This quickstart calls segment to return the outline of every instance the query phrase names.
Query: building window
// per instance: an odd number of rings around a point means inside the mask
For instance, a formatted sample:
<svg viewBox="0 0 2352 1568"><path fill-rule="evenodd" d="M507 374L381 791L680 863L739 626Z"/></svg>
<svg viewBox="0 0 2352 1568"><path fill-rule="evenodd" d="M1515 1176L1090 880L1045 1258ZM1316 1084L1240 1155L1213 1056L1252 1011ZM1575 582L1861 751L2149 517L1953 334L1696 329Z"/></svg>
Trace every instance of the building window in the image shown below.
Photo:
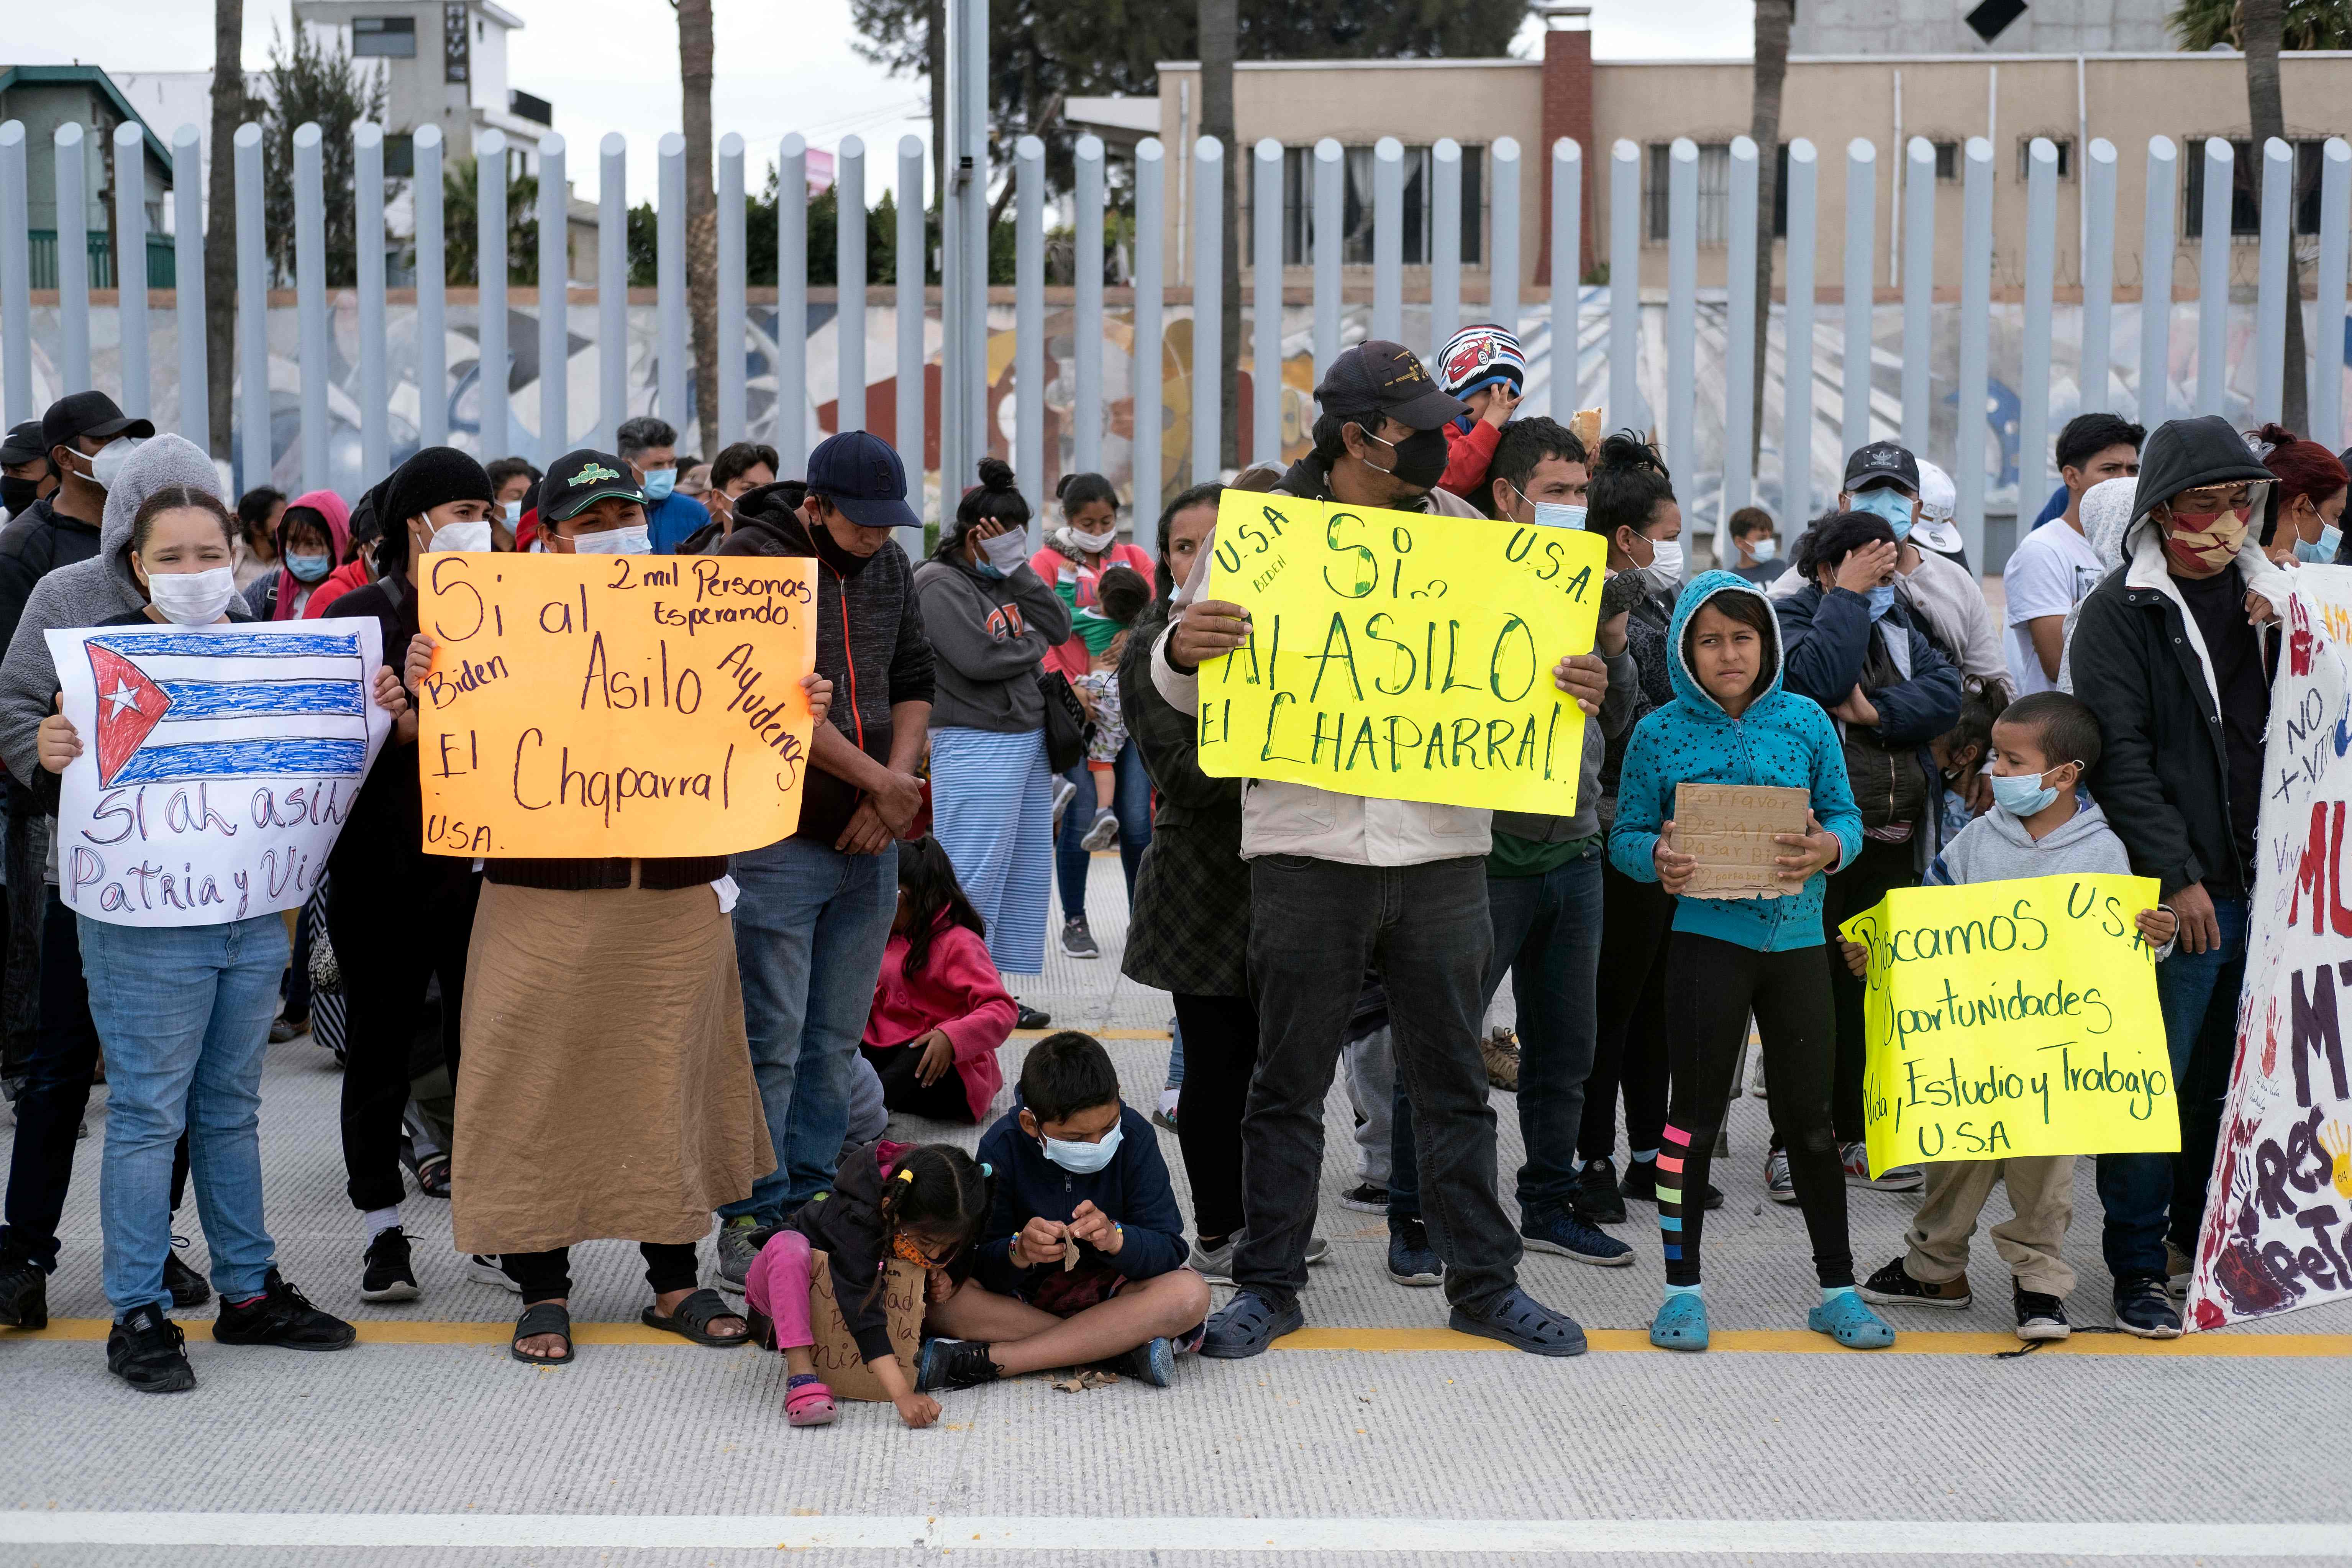
<svg viewBox="0 0 2352 1568"><path fill-rule="evenodd" d="M1360 144L1343 149L1341 258L1344 266L1373 263L1374 148ZM1424 267L1432 262L1433 182L1432 147L1408 144L1403 151L1402 265ZM1312 264L1315 162L1312 147L1286 147L1284 159L1283 258L1286 267ZM1481 265L1484 205L1484 147L1465 146L1461 149L1462 233L1459 259L1465 266ZM1243 248L1245 258L1251 249L1245 235Z"/></svg>
<svg viewBox="0 0 2352 1568"><path fill-rule="evenodd" d="M2053 137L2056 151L2056 175L2061 182L2069 181L2074 177L2072 163L2073 142L2071 139ZM2018 177L2021 182L2028 180L2031 174L2031 148L2033 138L2029 135L2018 141Z"/></svg>
<svg viewBox="0 0 2352 1568"><path fill-rule="evenodd" d="M414 58L416 55L415 23L414 17L356 17L352 23L352 56L359 58Z"/></svg>
<svg viewBox="0 0 2352 1568"><path fill-rule="evenodd" d="M1697 243L1701 247L1727 246L1729 233L1729 199L1730 144L1727 142L1696 144ZM1670 232L1671 143L1649 143L1645 163L1646 176L1643 202L1645 241L1651 244L1665 244ZM1773 234L1777 238L1787 236L1787 195L1788 148L1784 142L1778 150L1778 173L1773 216Z"/></svg>
<svg viewBox="0 0 2352 1568"><path fill-rule="evenodd" d="M2294 155L2294 179L2291 226L2295 236L2315 236L2319 231L2324 140L2304 139L2291 142ZM2233 236L2258 237L2261 229L2261 172L2254 144L2250 141L2233 141L2231 232ZM2201 238L2204 193L2204 137L2185 137L2181 142L2186 178L2182 232L2186 238Z"/></svg>
<svg viewBox="0 0 2352 1568"><path fill-rule="evenodd" d="M386 135L383 146L383 173L388 177L413 178L415 174L415 156L413 133Z"/></svg>
<svg viewBox="0 0 2352 1568"><path fill-rule="evenodd" d="M1939 141L1932 143L1935 162L1935 178L1943 182L1955 182L1960 178L1960 145L1958 142Z"/></svg>
<svg viewBox="0 0 2352 1568"><path fill-rule="evenodd" d="M551 127L551 104L542 98L517 89L509 89L509 111L517 117Z"/></svg>

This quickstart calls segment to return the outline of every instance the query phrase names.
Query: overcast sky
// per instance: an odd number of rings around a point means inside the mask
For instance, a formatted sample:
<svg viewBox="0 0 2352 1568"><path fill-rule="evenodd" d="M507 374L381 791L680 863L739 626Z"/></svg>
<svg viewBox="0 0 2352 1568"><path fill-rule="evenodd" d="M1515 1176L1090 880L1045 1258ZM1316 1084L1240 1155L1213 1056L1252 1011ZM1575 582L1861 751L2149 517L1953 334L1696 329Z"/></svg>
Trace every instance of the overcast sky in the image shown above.
<svg viewBox="0 0 2352 1568"><path fill-rule="evenodd" d="M890 77L854 54L848 0L715 0L717 74L713 103L715 131L745 136L751 184L760 184L783 133L799 130L813 146L829 149L853 132L867 142L869 195L895 179L895 144L902 133L929 137L924 82ZM527 24L511 40L510 85L547 99L570 149L570 171L576 194L595 197L595 144L615 130L630 139L629 189L634 201L652 195L657 136L679 126L679 84L675 14L667 0L500 0ZM99 0L46 7L39 26L13 27L0 52L4 63L93 63L121 70L185 70L210 61L213 9L202 0ZM1593 0L1596 56L1602 58L1745 57L1752 27L1752 0ZM289 0L247 0L245 64L253 70L267 65L274 25L282 34L290 21ZM1532 20L1515 43L1515 52L1533 53L1538 26Z"/></svg>

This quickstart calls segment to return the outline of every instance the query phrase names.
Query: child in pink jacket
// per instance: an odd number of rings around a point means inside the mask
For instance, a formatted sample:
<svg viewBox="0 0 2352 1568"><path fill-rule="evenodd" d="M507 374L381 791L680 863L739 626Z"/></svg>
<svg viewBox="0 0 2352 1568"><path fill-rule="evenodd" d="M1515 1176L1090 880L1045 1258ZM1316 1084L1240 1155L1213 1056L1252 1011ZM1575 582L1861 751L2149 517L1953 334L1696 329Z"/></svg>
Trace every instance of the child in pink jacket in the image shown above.
<svg viewBox="0 0 2352 1568"><path fill-rule="evenodd" d="M983 1120L1003 1079L996 1055L1015 1025L1016 1005L1003 987L986 945L984 923L960 888L948 854L928 836L898 845L899 904L882 963L860 1050L880 1078L888 1109L947 1121L975 1125Z"/></svg>

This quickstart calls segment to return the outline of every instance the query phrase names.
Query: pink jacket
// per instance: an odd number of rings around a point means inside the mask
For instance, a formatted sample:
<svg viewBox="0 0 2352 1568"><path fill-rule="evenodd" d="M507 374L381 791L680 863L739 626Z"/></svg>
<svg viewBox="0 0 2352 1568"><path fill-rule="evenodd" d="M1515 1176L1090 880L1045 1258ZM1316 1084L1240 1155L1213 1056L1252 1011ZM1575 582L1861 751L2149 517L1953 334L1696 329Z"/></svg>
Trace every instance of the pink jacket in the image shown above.
<svg viewBox="0 0 2352 1568"><path fill-rule="evenodd" d="M982 1121L1003 1080L996 1052L1009 1037L1016 1020L1015 1002L1003 988L982 938L950 921L942 910L922 969L910 978L903 970L909 944L907 937L892 934L886 948L862 1044L877 1049L904 1047L935 1028L943 1029L951 1043L955 1069L964 1088L975 1122Z"/></svg>
<svg viewBox="0 0 2352 1568"><path fill-rule="evenodd" d="M1064 570L1073 574L1076 584L1076 600L1071 610L1092 607L1096 603L1095 583L1099 570L1077 563L1049 544L1032 556L1030 565L1045 584L1057 588ZM1075 632L1068 639L1048 650L1043 668L1058 672L1073 681L1091 668L1091 656L1084 638ZM1102 566L1125 565L1138 572L1149 584L1154 581L1154 564L1149 552L1130 542L1114 544L1104 555Z"/></svg>

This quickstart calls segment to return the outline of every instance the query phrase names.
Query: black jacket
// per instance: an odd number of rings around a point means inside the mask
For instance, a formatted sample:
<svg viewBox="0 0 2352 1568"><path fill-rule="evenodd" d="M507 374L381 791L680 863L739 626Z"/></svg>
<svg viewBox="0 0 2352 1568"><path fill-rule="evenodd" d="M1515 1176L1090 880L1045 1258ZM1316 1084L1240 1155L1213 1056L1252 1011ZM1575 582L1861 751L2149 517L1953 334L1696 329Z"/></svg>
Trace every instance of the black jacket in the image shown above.
<svg viewBox="0 0 2352 1568"><path fill-rule="evenodd" d="M0 648L12 640L34 585L51 570L94 557L99 552L100 534L97 527L54 511L54 495L38 500L0 529Z"/></svg>
<svg viewBox="0 0 2352 1568"><path fill-rule="evenodd" d="M870 1363L892 1356L885 1299L877 1280L886 1263L894 1256L891 1231L879 1214L883 1185L881 1143L855 1146L843 1156L833 1188L803 1205L784 1224L808 1237L812 1249L825 1252L836 1303L863 1359ZM959 1283L970 1277L974 1260L971 1248L962 1248L947 1265L950 1278Z"/></svg>

